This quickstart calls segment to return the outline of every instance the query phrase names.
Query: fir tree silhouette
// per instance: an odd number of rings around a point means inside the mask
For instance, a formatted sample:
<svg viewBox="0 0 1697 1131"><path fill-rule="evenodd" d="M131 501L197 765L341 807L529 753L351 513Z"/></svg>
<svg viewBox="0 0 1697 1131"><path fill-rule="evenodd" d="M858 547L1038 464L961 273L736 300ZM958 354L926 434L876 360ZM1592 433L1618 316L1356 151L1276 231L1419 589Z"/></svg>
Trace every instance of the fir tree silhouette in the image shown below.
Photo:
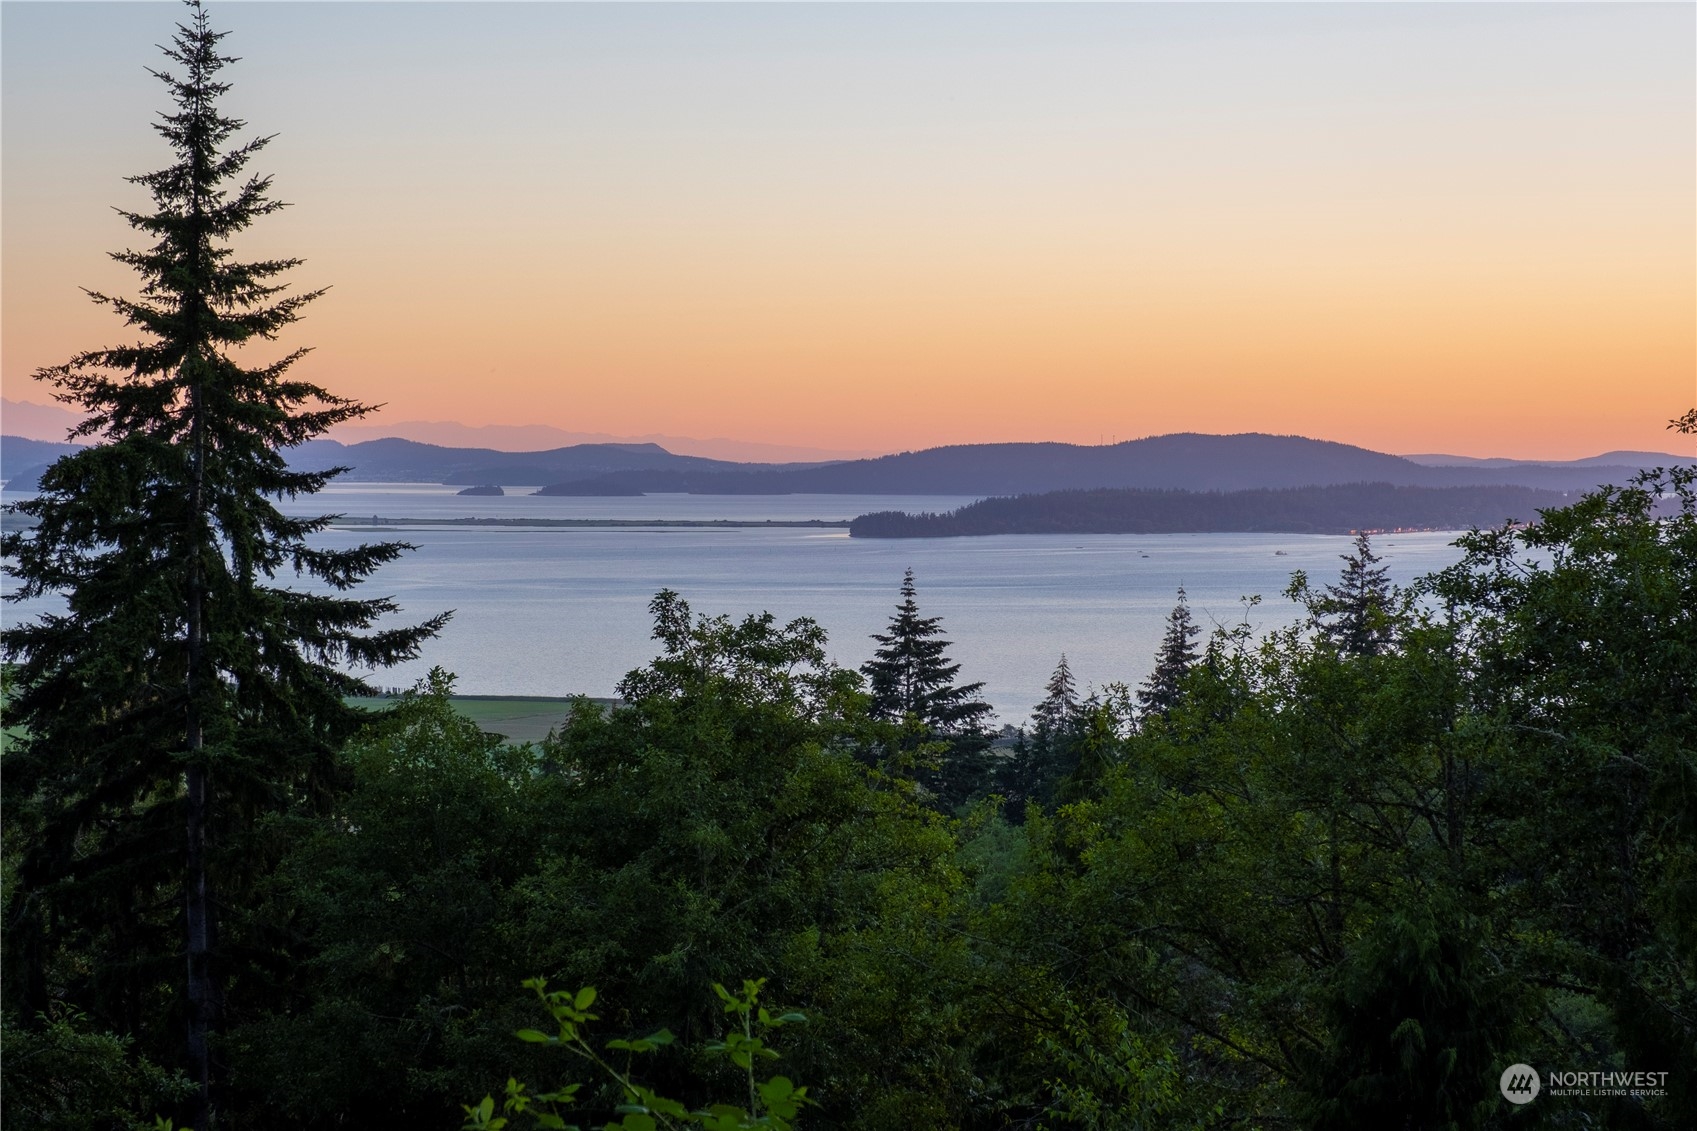
<svg viewBox="0 0 1697 1131"><path fill-rule="evenodd" d="M872 635L879 645L872 658L860 668L870 684L872 716L881 720L902 724L908 729L903 745L912 752L932 742L940 746L935 765L919 776L946 805L959 803L976 791L988 769L984 754L990 742L984 728L993 708L979 698L983 682L956 684L961 665L949 661L946 653L951 643L942 636L941 618L920 616L912 569L906 570L900 591L901 599L885 633Z"/></svg>
<svg viewBox="0 0 1697 1131"><path fill-rule="evenodd" d="M218 908L234 906L263 863L243 841L260 815L313 804L335 787L335 751L367 717L344 702L371 689L347 670L408 660L445 620L374 630L394 602L346 595L377 568L411 547L393 542L330 549L313 539L332 519L285 516L278 501L316 492L339 472L291 472L282 452L370 410L289 374L303 349L257 365L236 351L275 339L321 291L290 294L281 280L298 259L237 260L228 239L284 206L246 166L272 139L232 140L246 124L218 111L228 57L198 0L164 52L174 70L156 72L175 106L154 125L173 153L170 165L129 179L151 192L152 211L121 213L152 245L112 255L140 275L137 298L90 294L142 334L140 343L84 353L35 374L90 417L75 433L99 442L51 465L36 497L14 507L35 525L4 535L15 601L61 593L66 608L5 633L11 687L7 721L23 732L6 756L5 814L23 845L8 909L6 970L11 1004L26 1018L45 1006L50 968L63 994L121 1032L141 1033L156 1046L162 1019L179 1019L187 1030L187 1066L199 1090L192 1125L216 1126L211 1038L224 1011ZM54 957L74 951L85 964L73 971Z"/></svg>
<svg viewBox="0 0 1697 1131"><path fill-rule="evenodd" d="M1167 627L1157 654L1155 670L1135 694L1142 716L1165 718L1181 699L1183 680L1200 657L1194 641L1200 632L1189 611L1186 590L1181 586L1177 592L1177 602L1169 615Z"/></svg>

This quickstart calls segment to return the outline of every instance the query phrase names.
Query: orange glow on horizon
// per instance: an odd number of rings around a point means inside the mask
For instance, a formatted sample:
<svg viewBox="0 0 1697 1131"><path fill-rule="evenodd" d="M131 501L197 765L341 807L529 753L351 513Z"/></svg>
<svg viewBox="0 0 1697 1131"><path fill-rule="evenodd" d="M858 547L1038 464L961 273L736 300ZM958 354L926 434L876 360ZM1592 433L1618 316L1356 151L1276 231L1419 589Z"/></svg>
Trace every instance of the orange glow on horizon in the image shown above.
<svg viewBox="0 0 1697 1131"><path fill-rule="evenodd" d="M951 11L678 11L705 28L699 52L680 52L625 13L544 4L506 10L487 33L452 6L259 6L224 9L244 61L230 73L237 111L280 139L260 159L291 208L254 226L241 254L303 256L297 287L333 286L266 355L311 344L299 374L387 409L375 419L554 425L567 431L680 435L876 451L1016 439L1092 443L1177 431L1294 433L1392 452L1567 459L1614 449L1682 450L1665 422L1697 404L1697 135L1690 8L1363 12L1269 8L1273 39L1237 36L1239 10L974 11L1043 34L974 40ZM121 176L156 166L162 152L146 131L159 12L117 12L109 43L59 72L29 65L31 45L88 15L8 5L2 376L7 397L47 401L30 372L127 335L76 288L133 293L133 280L104 253L139 242L109 208L146 206ZM365 78L338 70L321 33L338 11L374 37L409 28ZM441 91L440 51L474 33L492 36L451 89ZM70 92L122 67L132 87L82 109ZM883 29L937 26L935 58ZM598 34L622 45L617 67L582 46ZM322 90L287 81L292 67L323 76ZM543 49L581 53L555 69Z"/></svg>

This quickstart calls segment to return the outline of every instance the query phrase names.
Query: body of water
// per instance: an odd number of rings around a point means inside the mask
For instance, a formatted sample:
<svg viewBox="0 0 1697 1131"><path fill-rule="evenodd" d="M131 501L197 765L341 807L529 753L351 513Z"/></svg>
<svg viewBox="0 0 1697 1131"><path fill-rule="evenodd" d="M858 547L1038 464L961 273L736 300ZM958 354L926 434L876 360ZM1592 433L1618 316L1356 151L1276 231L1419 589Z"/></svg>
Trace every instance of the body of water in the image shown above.
<svg viewBox="0 0 1697 1131"><path fill-rule="evenodd" d="M978 496L763 495L727 496L671 494L619 497L535 496L535 487L511 487L500 497L458 496L459 488L434 484L333 484L311 499L293 501L284 507L291 513L341 513L351 521L364 517L593 519L708 520L716 519L845 521L875 510L948 511L975 500Z"/></svg>
<svg viewBox="0 0 1697 1131"><path fill-rule="evenodd" d="M1341 536L1210 534L1172 535L1020 535L914 540L851 540L845 531L803 529L408 527L402 524L392 536L416 543L417 551L386 567L364 588L395 597L413 620L452 608L454 619L418 662L374 675L381 685L406 685L436 664L458 673L460 691L473 694L608 695L622 674L655 655L647 606L657 589L674 588L699 612L737 616L769 610L781 619L811 616L830 633L829 653L842 665L857 666L869 658L895 606L904 569L914 569L922 614L940 616L963 680L980 680L1002 723L1024 721L1062 652L1082 684L1138 683L1147 676L1180 585L1205 631L1245 619L1262 631L1289 624L1300 611L1281 596L1293 570L1304 569L1317 585L1335 580L1352 540ZM509 517L656 519L839 519L883 509L948 510L970 499L875 496L654 496L639 498L473 498L437 486L348 484L292 505L290 510L343 512L351 518ZM1374 544L1399 584L1459 559L1449 532L1380 536ZM321 537L330 546L370 540L370 532L334 529ZM39 610L7 604L7 623ZM1263 602L1246 614L1243 599L1253 594Z"/></svg>

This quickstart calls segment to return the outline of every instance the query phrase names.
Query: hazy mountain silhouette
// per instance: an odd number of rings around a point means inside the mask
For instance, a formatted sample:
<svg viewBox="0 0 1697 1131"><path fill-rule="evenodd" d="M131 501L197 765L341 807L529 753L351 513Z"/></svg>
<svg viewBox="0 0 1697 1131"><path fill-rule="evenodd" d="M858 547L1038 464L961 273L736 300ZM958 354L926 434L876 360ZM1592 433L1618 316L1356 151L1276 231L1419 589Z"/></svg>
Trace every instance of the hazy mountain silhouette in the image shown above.
<svg viewBox="0 0 1697 1131"><path fill-rule="evenodd" d="M1009 495L1102 488L1174 489L1215 491L1369 483L1435 487L1492 484L1568 491L1627 481L1644 466L1697 463L1693 458L1626 451L1566 462L1479 460L1440 467L1333 441L1254 433L1225 436L1181 432L1097 447L1057 443L1012 443L950 446L836 463L742 463L675 454L653 443L582 444L531 452L447 447L395 437L350 444L318 439L289 452L290 464L300 469L352 468L348 480L442 483L456 485L547 486L544 493L625 495L648 492L715 494L852 494ZM72 447L8 435L0 440L0 478L33 483L47 463Z"/></svg>
<svg viewBox="0 0 1697 1131"><path fill-rule="evenodd" d="M393 438L348 445L329 440L313 440L287 453L291 467L301 470L323 470L338 466L351 468L350 481L408 482L534 486L564 479L585 479L623 470L670 468L698 471L741 468L748 465L675 455L653 444L580 445L542 452L512 453L486 449L448 448ZM11 436L0 437L0 478L33 484L48 464L63 454L77 450L75 446Z"/></svg>
<svg viewBox="0 0 1697 1131"><path fill-rule="evenodd" d="M655 444L581 444L544 451L510 452L488 449L443 447L400 438L388 438L347 445L328 440L312 441L289 454L292 467L317 470L337 466L351 467L348 480L436 482L450 484L519 486L588 479L623 471L663 470L699 473L742 469L746 465L697 457L676 455Z"/></svg>
<svg viewBox="0 0 1697 1131"><path fill-rule="evenodd" d="M445 447L466 447L507 452L532 452L588 444L655 444L672 453L735 462L772 463L804 461L811 462L861 458L876 453L865 451L840 451L801 445L736 440L723 437L703 438L665 434L623 436L606 433L571 431L545 424L471 426L449 421L399 421L343 425L332 430L329 437L350 446L375 439L402 438Z"/></svg>
<svg viewBox="0 0 1697 1131"><path fill-rule="evenodd" d="M1416 454L1402 457L1425 466L1586 468L1626 466L1647 467L1697 466L1697 457L1642 451L1617 450L1590 457L1566 461L1468 457L1444 454Z"/></svg>
<svg viewBox="0 0 1697 1131"><path fill-rule="evenodd" d="M4 432L6 439L27 439L54 442L63 442L68 431L86 419L85 414L56 405L40 404L0 397L0 432Z"/></svg>
<svg viewBox="0 0 1697 1131"><path fill-rule="evenodd" d="M1006 495L1101 488L1174 489L1216 491L1370 483L1432 487L1479 485L1513 485L1561 491L1586 490L1605 482L1625 483L1646 464L1598 465L1586 460L1574 465L1526 464L1436 467L1350 445L1299 437L1252 433L1227 436L1181 433L1098 446L1040 443L950 446L800 469L654 469L611 472L593 481L610 491L685 492L708 494L764 494L768 493ZM1648 464L1676 462L1679 457L1651 457ZM587 485L574 481L571 493L583 494Z"/></svg>
<svg viewBox="0 0 1697 1131"><path fill-rule="evenodd" d="M671 453L734 462L770 463L809 462L860 458L874 453L866 451L839 451L803 445L659 434L623 436L599 432L568 431L548 424L496 425L472 426L450 421L419 421L415 420L338 425L327 437L350 447L377 439L407 439L439 447L518 452L548 451L586 444L656 444ZM0 398L0 430L8 436L57 442L86 417L61 406Z"/></svg>

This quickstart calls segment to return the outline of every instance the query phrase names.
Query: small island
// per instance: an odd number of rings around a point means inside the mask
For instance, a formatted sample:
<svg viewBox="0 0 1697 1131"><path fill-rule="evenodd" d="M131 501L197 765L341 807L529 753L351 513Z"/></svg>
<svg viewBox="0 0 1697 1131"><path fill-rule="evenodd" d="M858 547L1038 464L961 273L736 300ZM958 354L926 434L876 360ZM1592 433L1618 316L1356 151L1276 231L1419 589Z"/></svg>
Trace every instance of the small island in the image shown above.
<svg viewBox="0 0 1697 1131"><path fill-rule="evenodd" d="M500 485L490 484L484 484L465 488L456 493L460 496L471 496L504 497L504 491Z"/></svg>

